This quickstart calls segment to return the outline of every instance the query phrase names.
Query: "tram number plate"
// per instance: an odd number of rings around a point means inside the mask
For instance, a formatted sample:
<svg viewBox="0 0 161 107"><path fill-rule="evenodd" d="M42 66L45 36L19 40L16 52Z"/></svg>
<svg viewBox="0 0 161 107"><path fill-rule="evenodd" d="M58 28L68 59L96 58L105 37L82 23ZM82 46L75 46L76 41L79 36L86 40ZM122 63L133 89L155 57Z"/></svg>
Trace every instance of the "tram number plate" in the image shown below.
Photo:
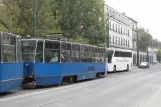
<svg viewBox="0 0 161 107"><path fill-rule="evenodd" d="M89 68L88 66L88 71L94 71L94 66L90 66Z"/></svg>

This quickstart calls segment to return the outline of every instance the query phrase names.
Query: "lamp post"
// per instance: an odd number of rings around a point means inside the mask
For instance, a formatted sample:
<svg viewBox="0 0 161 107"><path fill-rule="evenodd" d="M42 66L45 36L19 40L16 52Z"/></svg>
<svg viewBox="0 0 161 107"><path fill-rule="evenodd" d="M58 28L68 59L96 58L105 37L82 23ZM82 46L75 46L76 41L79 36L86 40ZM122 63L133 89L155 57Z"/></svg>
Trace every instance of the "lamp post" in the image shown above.
<svg viewBox="0 0 161 107"><path fill-rule="evenodd" d="M137 37L136 35L137 39L137 67L139 67L139 35L137 30Z"/></svg>
<svg viewBox="0 0 161 107"><path fill-rule="evenodd" d="M35 38L36 36L36 16L37 8L36 10L37 4L37 0L34 0L34 10L33 8L34 17L33 30L33 34Z"/></svg>
<svg viewBox="0 0 161 107"><path fill-rule="evenodd" d="M110 17L108 12L107 17L107 40L106 45L108 49L109 47L109 17ZM105 40L106 40L106 39L105 38Z"/></svg>

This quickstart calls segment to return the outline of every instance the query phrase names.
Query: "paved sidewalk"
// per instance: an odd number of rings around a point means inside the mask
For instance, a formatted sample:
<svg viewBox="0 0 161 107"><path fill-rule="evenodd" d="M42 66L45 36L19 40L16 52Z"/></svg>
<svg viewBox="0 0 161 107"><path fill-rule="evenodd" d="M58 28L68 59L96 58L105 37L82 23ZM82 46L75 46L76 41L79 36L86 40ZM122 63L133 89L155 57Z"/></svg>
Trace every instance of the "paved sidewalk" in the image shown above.
<svg viewBox="0 0 161 107"><path fill-rule="evenodd" d="M161 87L157 89L142 105L138 106L140 107L161 107Z"/></svg>

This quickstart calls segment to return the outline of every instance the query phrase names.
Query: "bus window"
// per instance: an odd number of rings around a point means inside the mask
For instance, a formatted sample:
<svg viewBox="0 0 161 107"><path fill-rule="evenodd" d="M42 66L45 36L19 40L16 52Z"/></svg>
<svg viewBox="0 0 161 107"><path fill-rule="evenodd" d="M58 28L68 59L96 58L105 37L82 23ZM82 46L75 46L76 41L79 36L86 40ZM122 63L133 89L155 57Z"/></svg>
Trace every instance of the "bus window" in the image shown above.
<svg viewBox="0 0 161 107"><path fill-rule="evenodd" d="M64 62L72 62L71 57L71 43L67 43L63 42L62 44L61 42L61 61Z"/></svg>
<svg viewBox="0 0 161 107"><path fill-rule="evenodd" d="M36 53L35 62L43 62L43 41L38 41L37 43L37 47L36 50L37 48Z"/></svg>
<svg viewBox="0 0 161 107"><path fill-rule="evenodd" d="M56 41L46 41L45 44L45 48L44 52L45 56L44 54L45 58L45 62L56 63L58 63L60 60L60 42Z"/></svg>
<svg viewBox="0 0 161 107"><path fill-rule="evenodd" d="M108 63L112 63L112 59L114 51L113 50L109 50L107 55L108 59Z"/></svg>
<svg viewBox="0 0 161 107"><path fill-rule="evenodd" d="M35 51L36 47L36 41L34 40L25 40L27 41L22 41L22 48L23 46L22 51L23 61L28 62L34 62Z"/></svg>

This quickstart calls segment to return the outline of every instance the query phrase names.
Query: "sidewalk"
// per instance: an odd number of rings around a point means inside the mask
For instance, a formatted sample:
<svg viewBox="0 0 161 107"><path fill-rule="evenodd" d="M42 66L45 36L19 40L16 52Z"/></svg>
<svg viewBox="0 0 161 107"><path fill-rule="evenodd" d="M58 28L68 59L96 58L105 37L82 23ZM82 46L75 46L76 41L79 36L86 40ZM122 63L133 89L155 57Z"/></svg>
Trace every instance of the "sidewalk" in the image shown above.
<svg viewBox="0 0 161 107"><path fill-rule="evenodd" d="M161 87L157 89L142 105L138 106L140 107L161 107Z"/></svg>

